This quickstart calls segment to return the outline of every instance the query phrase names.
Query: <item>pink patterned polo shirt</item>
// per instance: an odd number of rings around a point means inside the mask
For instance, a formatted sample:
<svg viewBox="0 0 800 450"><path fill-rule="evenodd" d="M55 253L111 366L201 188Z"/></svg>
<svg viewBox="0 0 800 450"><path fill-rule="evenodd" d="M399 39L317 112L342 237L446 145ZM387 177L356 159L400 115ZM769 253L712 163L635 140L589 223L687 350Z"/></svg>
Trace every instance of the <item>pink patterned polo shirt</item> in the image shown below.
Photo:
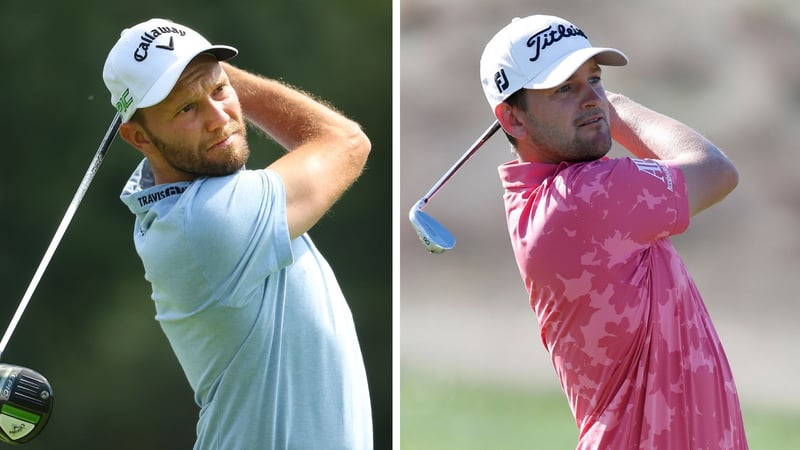
<svg viewBox="0 0 800 450"><path fill-rule="evenodd" d="M548 352L580 431L577 449L715 450L748 448L736 388L726 356L704 303L688 271L668 237L683 232L689 225L687 190L682 171L656 160L606 159L591 162L551 164L510 162L500 167L509 232L516 259L538 321L542 341Z"/></svg>

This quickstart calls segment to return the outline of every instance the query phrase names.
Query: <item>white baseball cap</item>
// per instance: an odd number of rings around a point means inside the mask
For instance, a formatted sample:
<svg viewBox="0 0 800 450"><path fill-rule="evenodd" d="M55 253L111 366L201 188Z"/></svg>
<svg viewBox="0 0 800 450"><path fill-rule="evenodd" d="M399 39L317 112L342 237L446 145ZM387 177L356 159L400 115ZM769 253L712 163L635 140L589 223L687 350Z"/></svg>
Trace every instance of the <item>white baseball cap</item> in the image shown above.
<svg viewBox="0 0 800 450"><path fill-rule="evenodd" d="M210 53L222 62L233 57L239 52L235 48L224 45L213 45L201 35L188 27L163 19L154 18L123 30L119 39L107 56L103 70L103 79L111 94L111 102L120 114L123 122L127 122L137 109L156 105L168 96L185 68L193 58L202 53Z"/></svg>
<svg viewBox="0 0 800 450"><path fill-rule="evenodd" d="M584 63L592 57L601 65L620 66L627 64L628 59L619 49L592 47L584 32L569 22L558 17L545 15L535 15L524 18L515 18L489 41L484 50L480 62L480 76L486 98L493 110L515 92L521 89L547 89L555 87L568 79Z"/></svg>

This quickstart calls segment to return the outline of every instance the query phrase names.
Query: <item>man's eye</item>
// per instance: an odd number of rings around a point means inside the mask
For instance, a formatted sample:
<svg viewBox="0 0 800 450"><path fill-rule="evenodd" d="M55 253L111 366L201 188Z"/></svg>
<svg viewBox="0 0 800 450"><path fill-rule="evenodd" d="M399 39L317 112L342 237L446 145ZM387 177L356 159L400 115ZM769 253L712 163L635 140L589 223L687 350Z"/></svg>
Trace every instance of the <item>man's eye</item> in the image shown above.
<svg viewBox="0 0 800 450"><path fill-rule="evenodd" d="M214 91L213 95L215 96L224 95L227 93L227 89L229 85L225 84L220 84Z"/></svg>
<svg viewBox="0 0 800 450"><path fill-rule="evenodd" d="M571 90L571 86L568 84L566 84L556 89L555 93L563 93L567 92Z"/></svg>

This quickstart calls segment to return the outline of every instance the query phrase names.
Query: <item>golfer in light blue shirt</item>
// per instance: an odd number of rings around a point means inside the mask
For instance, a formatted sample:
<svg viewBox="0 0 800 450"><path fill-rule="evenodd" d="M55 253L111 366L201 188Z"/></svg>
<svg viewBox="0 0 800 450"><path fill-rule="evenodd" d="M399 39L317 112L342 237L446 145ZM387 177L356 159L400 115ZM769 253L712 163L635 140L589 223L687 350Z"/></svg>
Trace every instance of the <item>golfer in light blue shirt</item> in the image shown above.
<svg viewBox="0 0 800 450"><path fill-rule="evenodd" d="M223 61L237 54L233 47L214 45L186 26L154 18L125 30L105 61L104 78L113 102L123 119L119 135L145 156L123 189L121 198L135 216L134 243L151 286L158 320L189 381L200 409L195 449L373 449L371 414L366 374L351 313L332 270L306 233L360 175L370 149L370 142L355 123L307 95L281 83L243 71ZM265 169L248 170L243 167L249 155L244 121L251 122L289 151Z"/></svg>

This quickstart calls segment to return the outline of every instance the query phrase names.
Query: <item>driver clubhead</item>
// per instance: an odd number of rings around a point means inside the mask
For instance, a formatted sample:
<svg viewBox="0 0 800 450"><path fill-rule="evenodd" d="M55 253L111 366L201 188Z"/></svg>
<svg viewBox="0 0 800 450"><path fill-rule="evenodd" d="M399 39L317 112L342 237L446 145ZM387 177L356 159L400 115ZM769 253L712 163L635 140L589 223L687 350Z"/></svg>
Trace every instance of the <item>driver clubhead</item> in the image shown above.
<svg viewBox="0 0 800 450"><path fill-rule="evenodd" d="M20 366L0 363L0 441L12 444L20 444L28 442L40 434L45 427L53 409L53 390L47 379L39 373L31 369Z"/></svg>
<svg viewBox="0 0 800 450"><path fill-rule="evenodd" d="M454 247L456 241L454 236L442 225L432 217L420 209L416 205L409 211L409 219L420 240L430 253L441 253Z"/></svg>

